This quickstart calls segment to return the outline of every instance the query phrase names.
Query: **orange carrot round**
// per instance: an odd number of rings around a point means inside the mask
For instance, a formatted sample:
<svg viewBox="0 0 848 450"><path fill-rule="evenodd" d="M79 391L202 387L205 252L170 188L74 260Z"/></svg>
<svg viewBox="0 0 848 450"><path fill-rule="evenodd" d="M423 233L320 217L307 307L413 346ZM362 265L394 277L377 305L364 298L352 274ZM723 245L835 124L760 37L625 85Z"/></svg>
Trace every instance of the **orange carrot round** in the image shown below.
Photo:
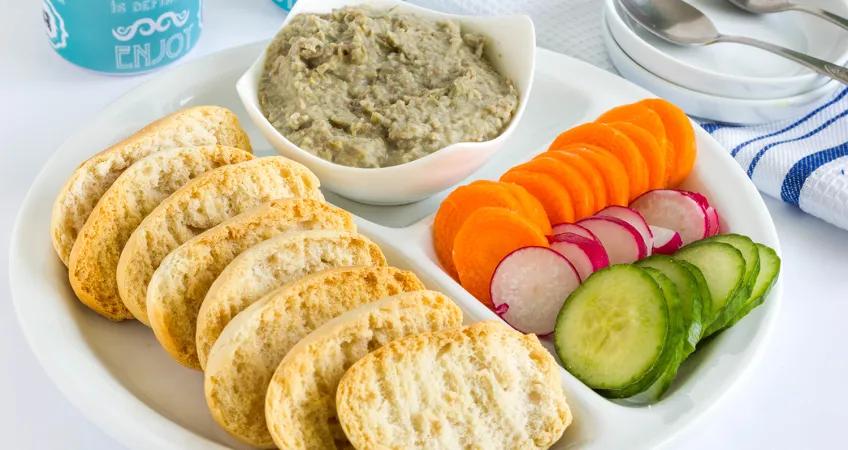
<svg viewBox="0 0 848 450"><path fill-rule="evenodd" d="M570 144L585 144L597 146L609 151L618 158L625 167L629 177L631 201L648 190L649 185L647 164L635 144L621 132L605 124L597 123L585 123L562 133L556 138L548 150L555 150Z"/></svg>
<svg viewBox="0 0 848 450"><path fill-rule="evenodd" d="M541 203L550 224L570 223L575 221L575 214L569 192L551 176L539 173L511 170L504 174L500 180L506 183L521 186Z"/></svg>
<svg viewBox="0 0 848 450"><path fill-rule="evenodd" d="M541 157L515 167L511 170L527 171L546 174L552 177L568 191L574 210L576 221L594 214L595 201L593 192L588 182L582 174L572 167L564 164L554 158L546 157Z"/></svg>
<svg viewBox="0 0 848 450"><path fill-rule="evenodd" d="M663 121L667 136L673 149L672 158L673 163L669 171L670 173L668 187L675 188L687 177L693 168L696 155L696 138L691 121L681 109L665 100L659 99L646 99L639 103L655 111Z"/></svg>
<svg viewBox="0 0 848 450"><path fill-rule="evenodd" d="M598 147L582 144L571 144L559 149L546 152L546 154L554 154L559 153L572 154L582 158L591 163L602 175L607 188L607 197L608 203L612 205L625 206L629 204L630 197L629 188L629 178L625 168L621 162L612 154L608 151Z"/></svg>
<svg viewBox="0 0 848 450"><path fill-rule="evenodd" d="M521 215L537 225L544 234L549 235L552 231L551 225L543 206L534 196L530 194L522 187L512 183L506 183L501 181L483 180L476 180L469 185L488 184L502 187L508 190L519 202L523 208Z"/></svg>
<svg viewBox="0 0 848 450"><path fill-rule="evenodd" d="M493 308L489 287L493 274L501 260L513 251L526 246L549 246L546 236L528 220L512 211L504 208L485 207L478 209L467 218L456 235L453 259L462 286L470 293L489 308Z"/></svg>
<svg viewBox="0 0 848 450"><path fill-rule="evenodd" d="M523 206L506 188L496 185L477 184L458 187L442 202L435 216L433 227L433 238L436 255L446 272L456 279L457 275L452 256L455 236L463 223L474 211L482 207L500 207L513 211L523 213Z"/></svg>
<svg viewBox="0 0 848 450"><path fill-rule="evenodd" d="M660 147L656 140L645 130L631 123L623 122L617 122L608 124L628 137L637 147L648 165L649 179L649 190L666 188L668 179L666 155L665 149Z"/></svg>
<svg viewBox="0 0 848 450"><path fill-rule="evenodd" d="M532 195L523 187L517 184L504 182L498 182L513 194L524 207L525 212L524 216L538 227L543 234L548 235L552 234L552 227L544 208L540 201L536 197Z"/></svg>
<svg viewBox="0 0 848 450"><path fill-rule="evenodd" d="M593 165L581 157L573 154L560 152L543 152L535 158L551 157L558 160L564 164L569 165L582 174L591 187L595 201L594 206L594 212L599 211L609 205L606 183L600 171Z"/></svg>
<svg viewBox="0 0 848 450"><path fill-rule="evenodd" d="M644 105L639 103L632 103L614 108L606 112L599 117L596 122L603 123L626 122L631 123L643 129L652 135L662 149L667 149L668 143L665 128L662 120L658 114L651 109Z"/></svg>

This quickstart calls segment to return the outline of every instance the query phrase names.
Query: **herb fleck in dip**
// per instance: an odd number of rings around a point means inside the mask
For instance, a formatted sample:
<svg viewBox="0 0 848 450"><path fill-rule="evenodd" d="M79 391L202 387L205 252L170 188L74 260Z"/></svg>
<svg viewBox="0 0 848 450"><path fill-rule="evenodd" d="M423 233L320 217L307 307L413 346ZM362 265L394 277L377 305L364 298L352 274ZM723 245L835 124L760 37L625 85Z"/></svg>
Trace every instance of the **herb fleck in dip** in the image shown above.
<svg viewBox="0 0 848 450"><path fill-rule="evenodd" d="M483 55L485 37L461 32L459 23L452 21L436 21L392 10L381 11L360 7L347 7L326 15L301 14L297 16L280 32L267 50L267 62L260 82L259 101L263 113L280 132L296 145L328 161L347 166L371 168L391 166L410 162L457 142L485 141L497 137L510 122L518 105L518 95L511 82L498 74Z"/></svg>

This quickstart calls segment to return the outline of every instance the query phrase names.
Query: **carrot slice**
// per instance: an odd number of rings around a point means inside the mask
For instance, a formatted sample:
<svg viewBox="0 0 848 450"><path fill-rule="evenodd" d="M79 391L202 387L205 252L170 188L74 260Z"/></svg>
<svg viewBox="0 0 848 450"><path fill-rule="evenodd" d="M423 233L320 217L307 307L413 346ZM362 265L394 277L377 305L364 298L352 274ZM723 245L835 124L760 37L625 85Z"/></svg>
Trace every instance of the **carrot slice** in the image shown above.
<svg viewBox="0 0 848 450"><path fill-rule="evenodd" d="M572 167L562 163L554 158L546 157L541 157L515 167L511 170L527 171L546 174L551 176L568 191L574 210L576 220L577 220L593 215L595 202L592 189L584 176L578 171Z"/></svg>
<svg viewBox="0 0 848 450"><path fill-rule="evenodd" d="M661 117L655 112L643 104L637 103L633 103L613 108L606 112L599 117L596 122L603 123L626 122L631 123L643 129L649 133L654 137L661 148L666 149L669 143L666 134L665 128Z"/></svg>
<svg viewBox="0 0 848 450"><path fill-rule="evenodd" d="M457 279L457 274L452 257L455 237L463 222L476 210L482 207L501 207L509 210L523 213L523 206L506 188L496 185L477 184L458 187L442 202L435 216L433 227L433 238L436 255L446 272L453 277Z"/></svg>
<svg viewBox="0 0 848 450"><path fill-rule="evenodd" d="M608 189L607 194L608 203L612 205L625 206L629 204L630 197L629 190L629 178L625 168L621 162L610 152L599 147L583 144L571 144L559 149L547 152L545 152L550 154L561 153L572 154L581 157L593 164L601 173Z"/></svg>
<svg viewBox="0 0 848 450"><path fill-rule="evenodd" d="M690 120L680 108L662 99L647 99L639 102L656 112L661 118L665 127L668 140L673 148L672 159L673 163L670 167L670 173L668 187L675 188L687 177L693 168L697 151L694 129Z"/></svg>
<svg viewBox="0 0 848 450"><path fill-rule="evenodd" d="M556 138L548 150L555 150L570 144L583 144L594 145L609 151L619 159L626 169L629 178L630 188L630 201L647 191L649 185L647 164L635 144L621 132L605 124L597 123L585 123L562 133Z"/></svg>
<svg viewBox="0 0 848 450"><path fill-rule="evenodd" d="M609 205L606 183L602 174L595 166L581 157L573 154L558 152L543 152L535 158L551 157L558 160L564 164L569 165L581 173L589 184L592 190L595 201L594 206L594 212L599 211Z"/></svg>
<svg viewBox="0 0 848 450"><path fill-rule="evenodd" d="M567 190L552 177L541 173L510 170L501 177L500 181L517 185L522 187L542 204L550 224L567 223L574 222L575 218L574 210L570 196Z"/></svg>
<svg viewBox="0 0 848 450"><path fill-rule="evenodd" d="M511 183L501 182L499 183L512 193L524 206L525 212L524 216L537 226L543 234L548 235L552 234L552 227L544 208L540 201L536 197L532 195L523 187L517 184Z"/></svg>
<svg viewBox="0 0 848 450"><path fill-rule="evenodd" d="M484 184L489 184L503 187L509 191L519 202L523 207L523 216L539 227L544 234L549 235L552 231L551 225L543 206L538 199L529 193L522 187L516 184L499 181L483 180L476 180L469 185Z"/></svg>
<svg viewBox="0 0 848 450"><path fill-rule="evenodd" d="M649 179L649 190L662 189L666 187L668 178L667 173L667 165L665 149L660 147L656 140L651 134L639 127L631 123L622 122L608 124L612 127L626 135L637 147L648 165Z"/></svg>
<svg viewBox="0 0 848 450"><path fill-rule="evenodd" d="M455 239L454 263L459 275L460 282L464 288L489 308L493 308L489 287L493 274L501 260L513 251L526 246L549 246L546 236L528 220L508 209L485 207L477 210L464 222Z"/></svg>

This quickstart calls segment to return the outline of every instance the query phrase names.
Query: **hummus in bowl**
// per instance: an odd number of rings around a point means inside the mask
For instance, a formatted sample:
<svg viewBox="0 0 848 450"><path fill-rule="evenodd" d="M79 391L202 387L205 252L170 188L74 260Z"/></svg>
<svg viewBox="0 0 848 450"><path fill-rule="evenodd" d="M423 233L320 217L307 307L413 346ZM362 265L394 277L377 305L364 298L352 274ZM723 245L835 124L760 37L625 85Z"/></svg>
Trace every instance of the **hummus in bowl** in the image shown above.
<svg viewBox="0 0 848 450"><path fill-rule="evenodd" d="M510 135L524 111L531 88L535 58L535 38L532 21L524 16L496 17L471 17L438 13L397 0L299 0L283 24L282 30L236 86L249 115L277 152L309 167L321 180L322 185L340 195L364 203L388 205L408 203L424 199L461 181L485 163ZM402 21L403 35L390 33ZM434 51L446 56L433 59Z"/></svg>

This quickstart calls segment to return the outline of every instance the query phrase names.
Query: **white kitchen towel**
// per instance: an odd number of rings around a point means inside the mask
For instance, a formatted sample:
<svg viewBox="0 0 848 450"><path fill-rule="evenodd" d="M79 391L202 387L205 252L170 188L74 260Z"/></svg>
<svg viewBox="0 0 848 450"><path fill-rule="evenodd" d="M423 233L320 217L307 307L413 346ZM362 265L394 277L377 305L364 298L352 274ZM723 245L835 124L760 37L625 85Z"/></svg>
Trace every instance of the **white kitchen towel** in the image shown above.
<svg viewBox="0 0 848 450"><path fill-rule="evenodd" d="M802 117L781 122L754 126L735 126L701 122L702 126L729 151L761 192L799 207L803 210L835 225L848 229L848 123L848 89L840 89L836 94L823 100L818 107ZM538 46L569 55L608 70L614 69L606 53L601 34L602 1L598 0L407 0L421 6L450 13L476 15L527 14L533 19L537 33Z"/></svg>

